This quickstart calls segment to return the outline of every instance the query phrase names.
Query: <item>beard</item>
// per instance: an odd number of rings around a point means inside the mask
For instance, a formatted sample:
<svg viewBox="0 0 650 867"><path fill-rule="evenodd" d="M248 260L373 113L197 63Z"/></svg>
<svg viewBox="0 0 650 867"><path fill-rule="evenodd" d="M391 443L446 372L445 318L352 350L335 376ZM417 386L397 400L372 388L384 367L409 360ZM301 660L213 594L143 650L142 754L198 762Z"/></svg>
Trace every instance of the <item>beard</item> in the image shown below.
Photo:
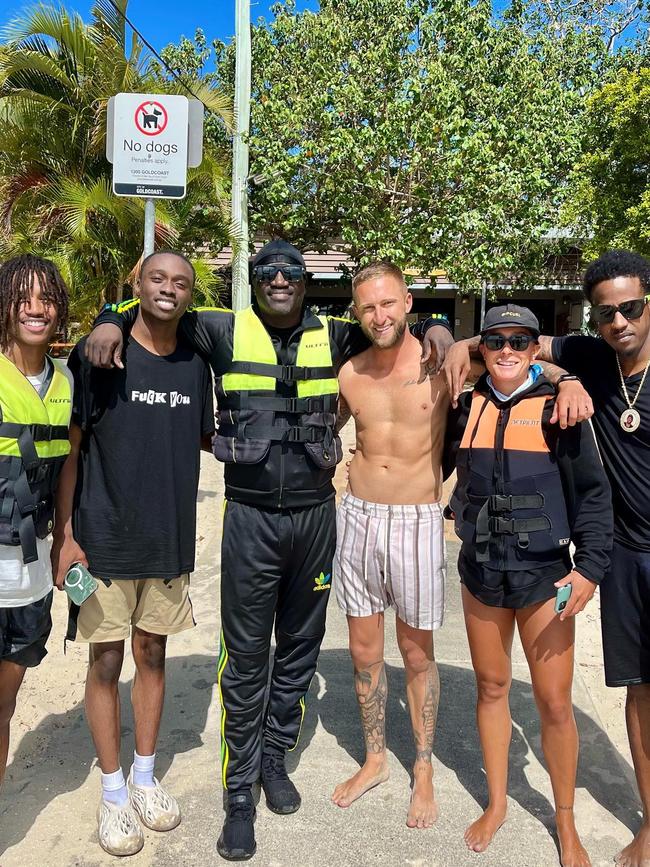
<svg viewBox="0 0 650 867"><path fill-rule="evenodd" d="M405 316L400 320L393 322L393 330L386 335L379 336L375 334L371 327L367 326L361 322L362 331L371 343L379 349L388 349L394 347L400 341L406 330L407 326L407 320Z"/></svg>

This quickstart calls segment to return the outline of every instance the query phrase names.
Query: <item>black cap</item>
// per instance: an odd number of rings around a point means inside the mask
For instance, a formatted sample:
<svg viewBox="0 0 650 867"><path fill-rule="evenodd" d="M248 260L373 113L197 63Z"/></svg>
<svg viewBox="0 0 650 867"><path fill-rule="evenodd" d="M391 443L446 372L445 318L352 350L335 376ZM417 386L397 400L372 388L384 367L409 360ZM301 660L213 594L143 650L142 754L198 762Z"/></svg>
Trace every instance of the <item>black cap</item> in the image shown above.
<svg viewBox="0 0 650 867"><path fill-rule="evenodd" d="M284 262L290 264L296 264L306 269L306 263L300 251L294 246L284 240L278 239L270 242L263 246L252 259L250 263L251 269L267 263L278 262Z"/></svg>
<svg viewBox="0 0 650 867"><path fill-rule="evenodd" d="M538 320L531 310L525 307L512 304L505 305L491 308L486 314L481 332L481 336L488 331L500 327L521 327L532 331L537 338L540 333L540 329Z"/></svg>

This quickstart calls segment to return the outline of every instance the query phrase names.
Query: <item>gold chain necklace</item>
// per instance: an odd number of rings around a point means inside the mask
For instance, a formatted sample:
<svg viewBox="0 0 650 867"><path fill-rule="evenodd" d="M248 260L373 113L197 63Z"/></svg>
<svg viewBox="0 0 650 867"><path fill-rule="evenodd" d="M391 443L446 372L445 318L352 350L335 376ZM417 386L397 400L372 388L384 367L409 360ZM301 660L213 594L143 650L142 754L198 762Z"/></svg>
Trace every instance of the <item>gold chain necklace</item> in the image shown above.
<svg viewBox="0 0 650 867"><path fill-rule="evenodd" d="M646 365L640 384L632 400L630 400L618 355L616 354L617 365L620 378L623 395L629 407L621 413L619 420L620 425L623 430L630 433L636 431L640 424L641 420L640 414L634 407L643 387L650 365L650 360Z"/></svg>

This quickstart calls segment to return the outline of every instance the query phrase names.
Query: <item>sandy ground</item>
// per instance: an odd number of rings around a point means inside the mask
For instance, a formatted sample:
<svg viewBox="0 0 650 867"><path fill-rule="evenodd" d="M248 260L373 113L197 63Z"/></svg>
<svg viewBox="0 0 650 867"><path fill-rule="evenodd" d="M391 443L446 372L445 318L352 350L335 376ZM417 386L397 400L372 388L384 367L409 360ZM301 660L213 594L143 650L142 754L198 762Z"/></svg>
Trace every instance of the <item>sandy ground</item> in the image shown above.
<svg viewBox="0 0 650 867"><path fill-rule="evenodd" d="M513 698L515 764L522 769L514 784L516 822L510 822L488 854L479 858L462 848L462 832L466 815L475 815L481 798L480 756L472 718L473 682L458 603L457 578L450 564L450 607L446 628L441 631L443 696L448 683L457 680L442 708L436 754L441 770L440 785L450 806L431 837L404 832L402 820L392 831L378 818L377 809L402 810L409 758L399 761L402 739L391 756L396 781L381 787L381 795L365 796L355 814L330 807L326 795L361 756L347 650L345 623L333 602L330 608L330 625L314 684L301 747L293 763L304 794L314 792L317 802L310 814L306 796L302 811L283 825L264 808L258 813L258 834L263 852L253 863L277 867L328 864L482 864L544 865L558 863L548 830L549 786L543 771L525 665L515 653L515 672L519 691ZM72 643L63 651L66 616L65 594L56 593L50 654L39 668L29 672L19 696L13 727L6 783L0 795L0 866L38 865L92 867L116 862L98 847L94 814L99 796L99 773L82 709L87 650ZM156 771L182 803L185 819L178 831L162 836L148 831L145 849L128 863L163 865L221 863L213 848L221 819L217 745L219 712L215 686L218 625L218 561L223 483L220 464L203 454L199 499L197 568L193 578L193 599L199 627L169 640L166 704ZM629 839L638 815L623 717L624 691L604 688L597 598L579 621L576 703L586 756L581 759L586 781L578 801L597 864L610 863L614 850ZM128 771L134 746L127 688L133 669L128 659L123 674L123 767ZM387 647L390 680L400 676L401 661L394 645ZM391 713L405 715L404 701L395 697ZM410 739L404 734L403 754L410 755ZM343 486L344 466L337 475L339 489ZM525 700L527 709L520 721L517 715ZM348 446L353 434L349 425L345 432Z"/></svg>

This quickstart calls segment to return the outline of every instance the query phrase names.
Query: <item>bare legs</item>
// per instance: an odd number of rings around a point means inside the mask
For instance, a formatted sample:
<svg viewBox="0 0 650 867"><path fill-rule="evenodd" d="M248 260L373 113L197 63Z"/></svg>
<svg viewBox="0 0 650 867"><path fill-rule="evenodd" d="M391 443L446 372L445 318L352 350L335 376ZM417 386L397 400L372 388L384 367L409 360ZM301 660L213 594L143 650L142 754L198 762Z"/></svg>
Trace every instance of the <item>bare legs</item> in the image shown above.
<svg viewBox="0 0 650 867"><path fill-rule="evenodd" d="M386 757L385 734L385 718L387 694L387 686L384 662L384 614L380 613L366 617L348 617L350 650L355 672L354 679L366 749L366 758L364 764L356 774L336 787L331 800L340 807L347 807L371 788L386 781L389 775Z"/></svg>
<svg viewBox="0 0 650 867"><path fill-rule="evenodd" d="M573 676L575 621L572 617L562 622L554 611L554 600L517 611L517 620L520 636L530 669L533 689L541 723L542 746L552 785L556 811L556 824L560 846L561 864L565 867L589 867L590 861L576 830L573 812L578 755L578 735L573 710L571 694Z"/></svg>
<svg viewBox="0 0 650 867"><path fill-rule="evenodd" d="M397 617L396 621L397 639L405 666L407 695L416 749L416 757L413 770L413 790L406 825L412 828L430 828L438 816L438 807L434 796L432 755L440 693L439 677L433 650L433 635L431 631L415 629L409 626Z"/></svg>
<svg viewBox="0 0 650 867"><path fill-rule="evenodd" d="M117 771L120 766L119 754L120 750L120 700L118 686L124 655L124 641L91 644L89 648L89 664L85 692L85 707L86 715L102 772L108 774Z"/></svg>
<svg viewBox="0 0 650 867"><path fill-rule="evenodd" d="M90 645L90 662L86 685L85 698L86 714L101 768L104 773L112 773L120 767L120 702L118 686L124 655L124 641ZM136 671L131 692L135 721L135 733L136 751L141 755L152 755L155 751L164 698L164 668L166 637L155 635L133 628L132 648Z"/></svg>
<svg viewBox="0 0 650 867"><path fill-rule="evenodd" d="M10 722L15 710L17 694L22 683L26 669L22 666L3 659L0 663L0 786L5 776L8 753L10 734Z"/></svg>
<svg viewBox="0 0 650 867"><path fill-rule="evenodd" d="M465 830L465 840L468 848L478 852L484 851L505 819L507 806L508 755L512 726L508 698L511 680L511 651L515 622L513 610L488 607L479 602L462 586L462 597L472 662L477 682L477 720L488 786L488 805L483 815Z"/></svg>
<svg viewBox="0 0 650 867"><path fill-rule="evenodd" d="M647 867L650 863L650 684L641 684L627 686L626 717L627 729L643 811L642 825L632 842L617 855L615 860L620 867Z"/></svg>
<svg viewBox="0 0 650 867"><path fill-rule="evenodd" d="M366 748L366 757L363 767L352 777L335 788L332 798L333 802L345 808L370 789L388 779L385 730L387 686L384 662L384 614L366 617L348 617L351 654L355 671L355 688L359 705ZM406 825L413 828L430 827L437 817L438 812L433 789L432 753L439 699L439 677L433 653L433 637L431 631L414 629L397 618L396 623L398 643L405 665L408 700L416 747L413 789Z"/></svg>
<svg viewBox="0 0 650 867"><path fill-rule="evenodd" d="M132 685L131 696L135 722L135 745L137 753L142 756L148 756L155 753L164 701L165 687L165 669L166 637L145 632L134 627L132 637L132 651L136 669Z"/></svg>
<svg viewBox="0 0 650 867"><path fill-rule="evenodd" d="M508 759L511 725L508 696L511 679L511 645L516 621L531 673L533 688L541 722L542 744L554 794L557 827L563 867L588 867L590 862L576 831L573 813L578 747L578 740L571 699L574 623L572 619L561 622L554 612L552 600L517 611L484 606L463 587L463 604L478 692L477 717L488 785L488 806L482 817L467 829L465 837L468 848L483 852L505 819Z"/></svg>

